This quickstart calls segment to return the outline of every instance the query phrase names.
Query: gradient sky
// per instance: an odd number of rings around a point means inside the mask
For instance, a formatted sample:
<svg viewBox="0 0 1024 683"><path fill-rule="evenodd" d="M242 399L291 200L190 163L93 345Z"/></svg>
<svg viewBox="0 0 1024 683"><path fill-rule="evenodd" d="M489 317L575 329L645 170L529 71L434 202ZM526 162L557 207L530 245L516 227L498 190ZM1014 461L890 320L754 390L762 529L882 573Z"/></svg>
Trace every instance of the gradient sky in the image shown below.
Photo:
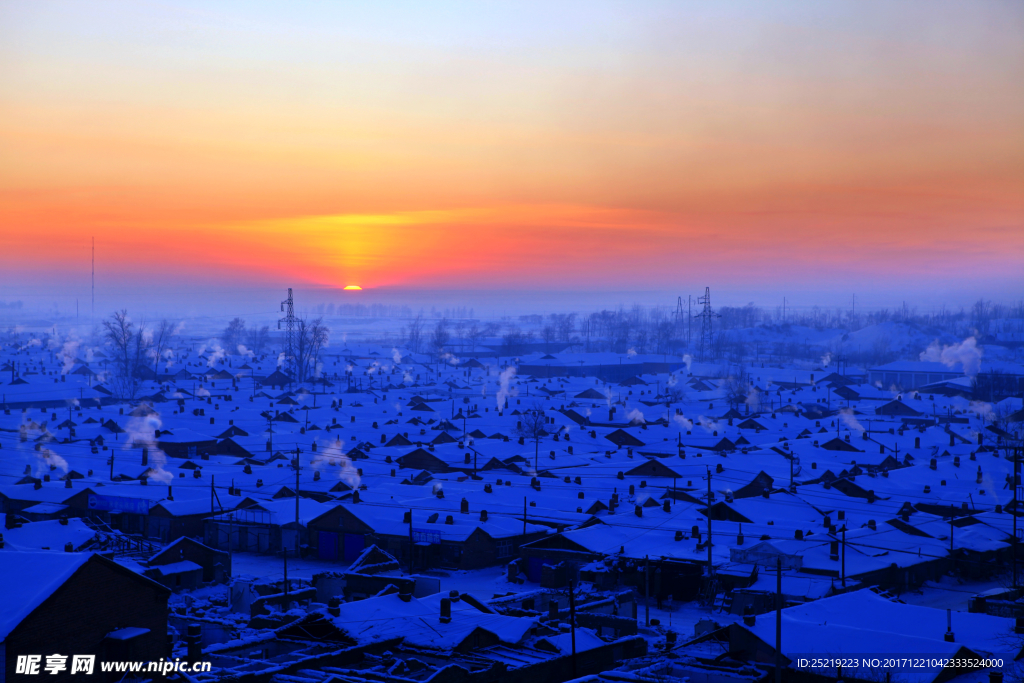
<svg viewBox="0 0 1024 683"><path fill-rule="evenodd" d="M1024 2L438 2L296 3L139 1L66 3L6 0L0 10L0 299L34 287L87 293L90 238L95 237L107 292L143 280L148 286L276 284L420 288L695 291L706 284L751 294L766 291L918 295L961 291L1014 299L1024 293Z"/></svg>

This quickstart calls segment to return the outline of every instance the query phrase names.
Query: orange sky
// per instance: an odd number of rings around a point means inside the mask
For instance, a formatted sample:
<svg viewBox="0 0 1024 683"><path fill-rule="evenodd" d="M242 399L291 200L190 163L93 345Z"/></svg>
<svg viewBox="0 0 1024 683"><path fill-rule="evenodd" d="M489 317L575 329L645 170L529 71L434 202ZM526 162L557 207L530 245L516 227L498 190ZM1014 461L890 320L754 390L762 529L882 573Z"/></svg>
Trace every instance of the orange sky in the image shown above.
<svg viewBox="0 0 1024 683"><path fill-rule="evenodd" d="M138 279L381 287L692 289L708 280L755 291L769 281L810 290L848 291L855 287L953 287L958 279L1008 296L1024 290L1024 10L1020 3L616 3L297 5L162 2L53 4L11 1L0 9L0 287L26 281L80 286L92 236L114 283Z"/></svg>

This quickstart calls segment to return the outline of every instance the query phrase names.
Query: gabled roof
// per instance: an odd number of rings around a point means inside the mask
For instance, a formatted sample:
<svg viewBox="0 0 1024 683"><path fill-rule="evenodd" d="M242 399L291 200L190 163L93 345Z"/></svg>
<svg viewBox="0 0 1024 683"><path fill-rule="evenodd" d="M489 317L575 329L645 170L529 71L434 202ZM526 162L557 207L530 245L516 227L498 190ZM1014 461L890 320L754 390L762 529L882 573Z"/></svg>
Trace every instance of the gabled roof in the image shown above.
<svg viewBox="0 0 1024 683"><path fill-rule="evenodd" d="M606 435L605 438L618 446L640 447L646 445L645 443L622 429L618 429Z"/></svg>
<svg viewBox="0 0 1024 683"><path fill-rule="evenodd" d="M106 564L115 570L134 577L155 587L165 594L169 592L166 588L99 555L91 553L65 553L20 551L4 553L0 566L0 602L4 607L0 612L0 642L4 641L20 624L73 576L85 563L96 562Z"/></svg>

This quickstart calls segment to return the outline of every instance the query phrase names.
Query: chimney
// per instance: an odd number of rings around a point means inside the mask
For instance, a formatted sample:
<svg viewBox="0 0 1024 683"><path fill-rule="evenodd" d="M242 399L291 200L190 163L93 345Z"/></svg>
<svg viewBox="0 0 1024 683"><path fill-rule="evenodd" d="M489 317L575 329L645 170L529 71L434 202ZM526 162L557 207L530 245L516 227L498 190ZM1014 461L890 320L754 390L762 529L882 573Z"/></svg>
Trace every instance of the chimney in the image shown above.
<svg viewBox="0 0 1024 683"><path fill-rule="evenodd" d="M454 519L452 515L447 515L445 519L445 524L449 525L453 525L454 523Z"/></svg>
<svg viewBox="0 0 1024 683"><path fill-rule="evenodd" d="M73 552L74 548L72 542L67 542L65 545L65 552Z"/></svg>
<svg viewBox="0 0 1024 683"><path fill-rule="evenodd" d="M835 561L839 560L839 541L830 541L830 560Z"/></svg>
<svg viewBox="0 0 1024 683"><path fill-rule="evenodd" d="M944 636L944 642L955 642L954 635L951 628L951 609L947 609L947 630Z"/></svg>
<svg viewBox="0 0 1024 683"><path fill-rule="evenodd" d="M869 529L873 531L877 531L877 525L875 520L874 519L870 519L867 524Z"/></svg>
<svg viewBox="0 0 1024 683"><path fill-rule="evenodd" d="M555 600L551 600L553 601L549 601L549 608L548 613L549 619L554 620L558 620L559 612L559 603Z"/></svg>
<svg viewBox="0 0 1024 683"><path fill-rule="evenodd" d="M357 489L353 491L352 499L352 503L359 503L360 501L360 497L359 490Z"/></svg>
<svg viewBox="0 0 1024 683"><path fill-rule="evenodd" d="M412 519L412 515L411 511L405 511L403 514L403 524L407 524L411 523Z"/></svg>
<svg viewBox="0 0 1024 683"><path fill-rule="evenodd" d="M336 596L329 598L329 605L327 611L331 616L338 617L340 616L340 609L341 599Z"/></svg>
<svg viewBox="0 0 1024 683"><path fill-rule="evenodd" d="M744 607L743 622L745 626L749 627L753 627L756 623L756 617L753 613L753 608L750 604Z"/></svg>
<svg viewBox="0 0 1024 683"><path fill-rule="evenodd" d="M803 540L803 532L800 528L794 531L794 536L796 540Z"/></svg>
<svg viewBox="0 0 1024 683"><path fill-rule="evenodd" d="M141 465L145 467L148 465L148 447L143 446L142 451L142 456Z"/></svg>
<svg viewBox="0 0 1024 683"><path fill-rule="evenodd" d="M187 644L187 659L191 662L198 662L202 655L201 643L202 633L202 626L198 624L189 624L187 628L186 642Z"/></svg>
<svg viewBox="0 0 1024 683"><path fill-rule="evenodd" d="M683 538L683 533L680 529L675 532L674 540L678 542L682 540Z"/></svg>
<svg viewBox="0 0 1024 683"><path fill-rule="evenodd" d="M488 518L488 514L486 510L481 510L480 513L480 521L482 522L486 522Z"/></svg>
<svg viewBox="0 0 1024 683"><path fill-rule="evenodd" d="M469 514L469 504L467 498L462 498L460 505L460 512L464 514Z"/></svg>
<svg viewBox="0 0 1024 683"><path fill-rule="evenodd" d="M65 479L65 488L72 488L72 481L70 477L69 477Z"/></svg>
<svg viewBox="0 0 1024 683"><path fill-rule="evenodd" d="M451 622L451 599L446 597L441 599L440 604L440 622L446 624Z"/></svg>
<svg viewBox="0 0 1024 683"><path fill-rule="evenodd" d="M171 501L175 500L173 498L172 486L168 486L167 500Z"/></svg>
<svg viewBox="0 0 1024 683"><path fill-rule="evenodd" d="M918 436L919 437L915 437L914 447L916 448L920 448L920 437Z"/></svg>

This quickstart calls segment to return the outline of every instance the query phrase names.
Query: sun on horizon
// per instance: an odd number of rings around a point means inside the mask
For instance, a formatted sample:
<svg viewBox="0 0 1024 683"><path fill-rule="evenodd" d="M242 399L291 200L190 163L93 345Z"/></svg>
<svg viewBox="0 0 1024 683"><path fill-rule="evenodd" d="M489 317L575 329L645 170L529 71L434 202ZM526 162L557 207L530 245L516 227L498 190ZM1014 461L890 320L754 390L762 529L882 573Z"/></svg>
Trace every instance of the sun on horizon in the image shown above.
<svg viewBox="0 0 1024 683"><path fill-rule="evenodd" d="M362 290L362 287L358 285L346 285L343 290Z"/></svg>

